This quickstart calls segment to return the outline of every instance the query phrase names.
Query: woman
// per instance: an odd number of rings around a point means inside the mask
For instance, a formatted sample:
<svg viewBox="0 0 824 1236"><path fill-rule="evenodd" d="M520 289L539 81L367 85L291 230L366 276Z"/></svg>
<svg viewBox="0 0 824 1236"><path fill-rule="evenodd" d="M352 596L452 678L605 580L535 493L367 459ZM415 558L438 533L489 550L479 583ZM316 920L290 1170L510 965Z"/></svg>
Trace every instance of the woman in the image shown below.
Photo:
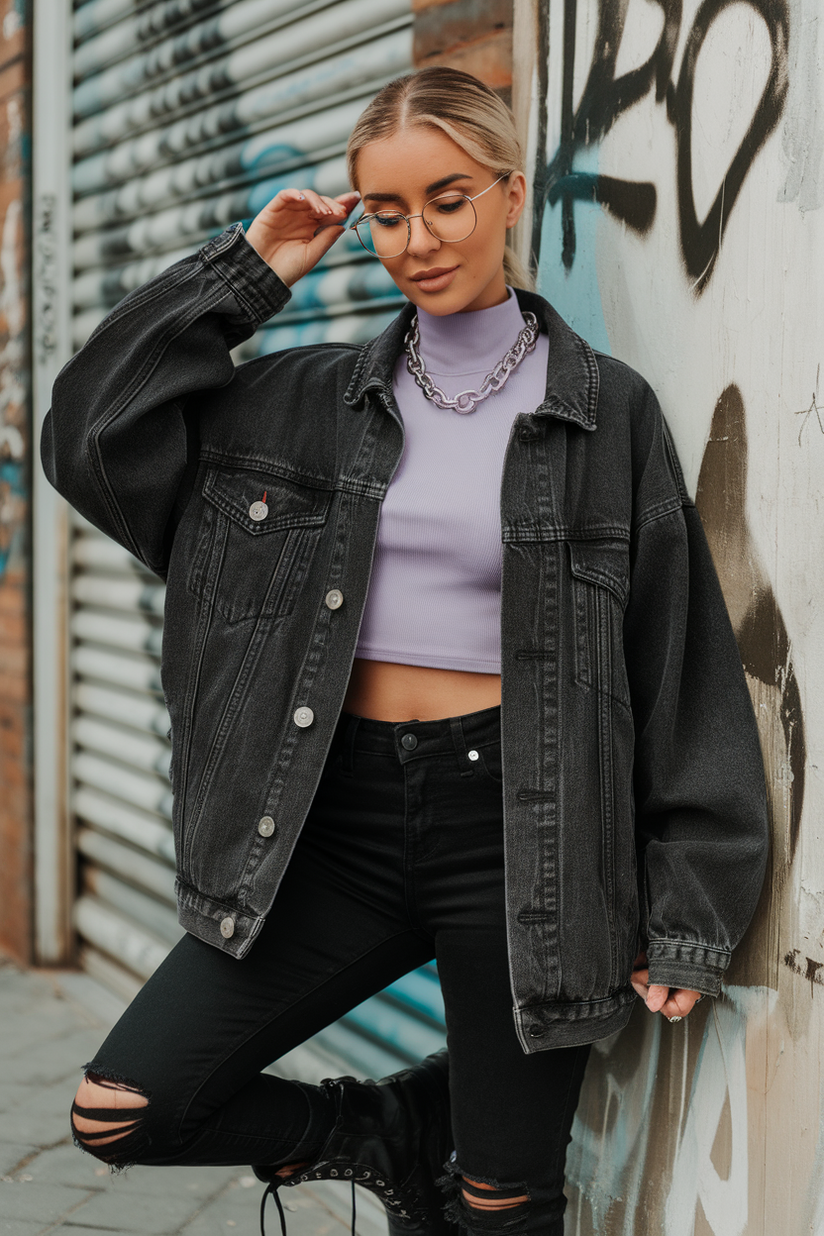
<svg viewBox="0 0 824 1236"><path fill-rule="evenodd" d="M42 447L47 474L80 510L168 580L162 680L171 718L180 919L188 931L89 1063L72 1112L77 1142L110 1164L252 1164L271 1189L308 1179L356 1179L385 1200L393 1233L563 1232L563 1162L589 1045L626 1024L636 992L673 1023L712 995L754 909L767 845L763 771L743 672L705 542L653 393L633 370L588 348L528 286L505 245L527 190L511 115L495 94L469 75L438 67L389 83L366 110L348 144L352 191L334 200L300 188L281 190L244 233L238 224L122 301L59 376ZM339 1079L314 1087L259 1071L371 994L436 955L445 1001L449 1050L378 1084ZM289 288L338 240L361 195L357 233L411 303L367 346L327 345L289 350L234 369L229 350L289 301Z"/></svg>

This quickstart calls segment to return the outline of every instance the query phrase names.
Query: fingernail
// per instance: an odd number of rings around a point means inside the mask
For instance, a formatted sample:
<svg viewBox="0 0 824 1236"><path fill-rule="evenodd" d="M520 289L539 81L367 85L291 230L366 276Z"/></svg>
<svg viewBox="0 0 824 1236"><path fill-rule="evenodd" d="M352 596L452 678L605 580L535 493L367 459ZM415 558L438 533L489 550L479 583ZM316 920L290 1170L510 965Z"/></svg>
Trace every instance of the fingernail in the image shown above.
<svg viewBox="0 0 824 1236"><path fill-rule="evenodd" d="M668 1021L672 1024L679 1022L682 1020L681 1016L677 1015L669 1018L668 1017Z"/></svg>
<svg viewBox="0 0 824 1236"><path fill-rule="evenodd" d="M301 201L305 200L305 196L302 194L300 194L298 200L302 200Z"/></svg>

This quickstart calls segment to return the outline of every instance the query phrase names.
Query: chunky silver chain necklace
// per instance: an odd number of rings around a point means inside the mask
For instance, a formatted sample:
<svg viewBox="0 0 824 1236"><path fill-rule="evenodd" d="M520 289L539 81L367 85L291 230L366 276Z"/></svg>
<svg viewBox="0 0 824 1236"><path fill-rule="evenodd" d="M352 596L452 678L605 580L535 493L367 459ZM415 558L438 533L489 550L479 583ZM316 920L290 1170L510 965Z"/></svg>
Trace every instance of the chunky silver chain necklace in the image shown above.
<svg viewBox="0 0 824 1236"><path fill-rule="evenodd" d="M524 312L524 317L526 324L513 345L498 364L482 381L480 390L461 391L455 398L449 398L433 381L418 350L420 337L417 313L405 338L405 350L407 354L407 368L427 398L443 409L452 410L462 414L472 413L478 404L503 387L509 377L528 353L534 350L540 333L537 318L530 312Z"/></svg>

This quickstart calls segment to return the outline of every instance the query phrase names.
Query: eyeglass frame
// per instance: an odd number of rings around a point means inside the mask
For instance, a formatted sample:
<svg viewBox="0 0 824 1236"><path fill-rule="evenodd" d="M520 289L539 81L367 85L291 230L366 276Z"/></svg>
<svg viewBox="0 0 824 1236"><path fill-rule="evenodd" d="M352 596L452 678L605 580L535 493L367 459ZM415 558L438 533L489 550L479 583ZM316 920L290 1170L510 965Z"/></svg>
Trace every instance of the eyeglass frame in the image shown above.
<svg viewBox="0 0 824 1236"><path fill-rule="evenodd" d="M501 175L488 187L472 197L456 192L450 193L446 192L437 195L426 202L422 212L408 216L399 211L390 210L365 213L355 222L349 225L348 230L355 230L357 238L367 253L381 260L380 256L369 249L362 239L357 229L364 222L383 213L395 215L405 220L407 224L407 243L399 253L386 257L385 261L400 256L408 250L408 246L411 240L411 219L421 217L428 232L441 243L460 243L473 234L478 222L477 212L473 205L474 222L470 231L458 241L444 241L434 233L424 217L426 206L446 196L459 196L465 198L470 204L488 192L503 180L512 175L511 171Z"/></svg>

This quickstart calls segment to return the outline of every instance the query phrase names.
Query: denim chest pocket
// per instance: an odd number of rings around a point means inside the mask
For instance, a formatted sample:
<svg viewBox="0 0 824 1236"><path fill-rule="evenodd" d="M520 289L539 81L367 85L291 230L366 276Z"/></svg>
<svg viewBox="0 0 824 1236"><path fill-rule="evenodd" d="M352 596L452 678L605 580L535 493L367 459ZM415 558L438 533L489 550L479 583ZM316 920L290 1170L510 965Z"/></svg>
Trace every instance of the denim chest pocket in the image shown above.
<svg viewBox="0 0 824 1236"><path fill-rule="evenodd" d="M580 684L612 697L629 708L630 698L623 647L623 616L629 594L629 546L623 542L572 542L568 543L574 605L575 637L575 680Z"/></svg>
<svg viewBox="0 0 824 1236"><path fill-rule="evenodd" d="M328 515L331 493L260 472L222 467L209 467L203 484L203 520L189 575L189 588L204 600L213 601L215 607L230 624L263 618L285 617L291 610Z"/></svg>

